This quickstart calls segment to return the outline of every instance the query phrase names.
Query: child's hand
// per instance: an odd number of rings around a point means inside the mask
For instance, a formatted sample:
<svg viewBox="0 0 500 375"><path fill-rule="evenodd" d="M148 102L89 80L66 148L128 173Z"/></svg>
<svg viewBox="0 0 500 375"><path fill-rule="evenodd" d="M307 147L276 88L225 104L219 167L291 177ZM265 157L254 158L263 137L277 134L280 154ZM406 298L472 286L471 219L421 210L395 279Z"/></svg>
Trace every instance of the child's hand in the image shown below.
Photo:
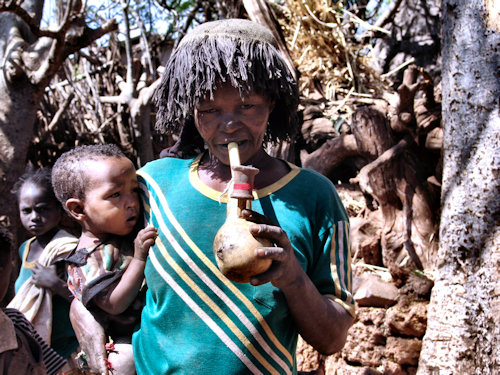
<svg viewBox="0 0 500 375"><path fill-rule="evenodd" d="M36 262L32 269L32 273L33 273L32 277L34 284L38 286L38 287L50 289L53 293L57 291L62 281L58 277L54 266L45 267Z"/></svg>
<svg viewBox="0 0 500 375"><path fill-rule="evenodd" d="M158 235L157 229L151 226L147 226L147 227L139 231L135 240L134 241L134 258L144 261L146 261L150 247L153 245Z"/></svg>

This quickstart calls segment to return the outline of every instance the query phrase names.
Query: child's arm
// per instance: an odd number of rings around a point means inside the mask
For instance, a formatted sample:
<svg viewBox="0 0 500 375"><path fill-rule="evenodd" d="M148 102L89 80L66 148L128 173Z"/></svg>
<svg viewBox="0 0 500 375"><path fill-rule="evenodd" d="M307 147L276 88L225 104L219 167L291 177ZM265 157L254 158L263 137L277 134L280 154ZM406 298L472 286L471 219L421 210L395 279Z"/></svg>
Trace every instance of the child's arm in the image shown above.
<svg viewBox="0 0 500 375"><path fill-rule="evenodd" d="M102 374L108 374L108 371L105 359L107 359L107 355L105 347L106 337L103 327L77 298L74 298L71 304L69 317L81 348L85 353L87 357L87 362L93 373Z"/></svg>
<svg viewBox="0 0 500 375"><path fill-rule="evenodd" d="M156 228L148 226L139 232L134 242L134 256L120 280L115 287L110 289L107 293L101 293L94 298L95 304L106 312L113 315L117 315L125 311L133 301L137 295L141 286L144 276L144 270L146 261L150 247L154 244L157 234Z"/></svg>
<svg viewBox="0 0 500 375"><path fill-rule="evenodd" d="M38 287L45 288L49 289L54 294L56 294L62 297L68 301L71 301L71 294L67 287L67 283L63 280L58 277L56 273L55 266L51 266L45 267L40 264L37 261L32 269L32 277L33 281Z"/></svg>

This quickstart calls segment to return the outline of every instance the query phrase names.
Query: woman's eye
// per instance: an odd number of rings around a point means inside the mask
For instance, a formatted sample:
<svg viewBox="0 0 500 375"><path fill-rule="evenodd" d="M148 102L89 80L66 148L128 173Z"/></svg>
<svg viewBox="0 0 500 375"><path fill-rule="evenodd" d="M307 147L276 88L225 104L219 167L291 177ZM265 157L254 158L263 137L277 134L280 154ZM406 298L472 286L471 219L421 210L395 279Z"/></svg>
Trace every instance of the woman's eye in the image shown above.
<svg viewBox="0 0 500 375"><path fill-rule="evenodd" d="M112 194L111 193L110 198L116 198L120 196L120 193L118 192L116 192Z"/></svg>
<svg viewBox="0 0 500 375"><path fill-rule="evenodd" d="M28 209L23 209L21 210L22 214L26 215L30 213L32 211Z"/></svg>
<svg viewBox="0 0 500 375"><path fill-rule="evenodd" d="M209 109L199 110L197 111L201 114L207 114L216 113L217 111L216 109L210 108Z"/></svg>

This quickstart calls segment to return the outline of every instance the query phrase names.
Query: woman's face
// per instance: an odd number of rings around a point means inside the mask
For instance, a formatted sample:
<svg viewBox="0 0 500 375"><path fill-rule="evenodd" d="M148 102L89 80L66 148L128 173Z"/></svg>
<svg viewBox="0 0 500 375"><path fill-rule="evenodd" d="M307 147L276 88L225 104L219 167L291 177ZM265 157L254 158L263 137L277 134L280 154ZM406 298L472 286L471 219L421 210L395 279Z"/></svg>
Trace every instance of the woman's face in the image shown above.
<svg viewBox="0 0 500 375"><path fill-rule="evenodd" d="M195 109L194 115L196 127L204 140L211 154L224 164L229 166L229 158L227 145L231 142L238 142L240 157L241 164L248 164L257 153L262 150L262 145L267 126L268 118L273 108L273 102L265 96L254 93L248 93L242 99L238 89L233 87L229 82L218 85L213 95L213 101L208 98L202 99Z"/></svg>

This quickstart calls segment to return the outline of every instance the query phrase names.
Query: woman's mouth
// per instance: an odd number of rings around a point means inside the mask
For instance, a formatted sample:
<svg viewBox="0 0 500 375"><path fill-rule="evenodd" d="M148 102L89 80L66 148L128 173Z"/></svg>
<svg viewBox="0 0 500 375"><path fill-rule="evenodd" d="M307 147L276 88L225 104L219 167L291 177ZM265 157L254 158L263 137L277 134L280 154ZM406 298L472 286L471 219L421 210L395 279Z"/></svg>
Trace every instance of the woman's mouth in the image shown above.
<svg viewBox="0 0 500 375"><path fill-rule="evenodd" d="M231 143L237 143L238 147L241 147L245 145L248 141L246 140L243 140L239 141L230 141L226 143L225 142L222 146L227 149L230 142Z"/></svg>

